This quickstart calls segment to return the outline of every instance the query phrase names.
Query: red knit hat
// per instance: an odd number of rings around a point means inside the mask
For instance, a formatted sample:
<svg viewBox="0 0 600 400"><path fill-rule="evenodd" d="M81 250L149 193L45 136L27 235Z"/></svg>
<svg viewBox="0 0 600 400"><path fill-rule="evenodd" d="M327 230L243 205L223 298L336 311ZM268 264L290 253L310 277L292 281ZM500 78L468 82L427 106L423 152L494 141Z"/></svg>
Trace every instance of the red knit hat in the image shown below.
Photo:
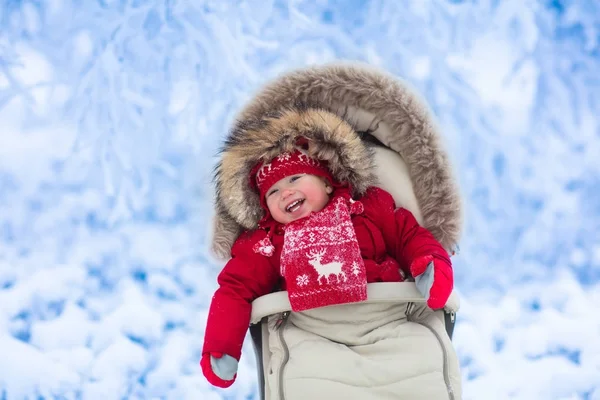
<svg viewBox="0 0 600 400"><path fill-rule="evenodd" d="M251 186L257 189L261 198L261 205L269 188L274 184L285 177L297 174L309 174L327 178L330 184L334 182L333 176L325 163L310 157L298 149L290 153L283 153L276 157L268 163L260 162L253 168L250 174Z"/></svg>

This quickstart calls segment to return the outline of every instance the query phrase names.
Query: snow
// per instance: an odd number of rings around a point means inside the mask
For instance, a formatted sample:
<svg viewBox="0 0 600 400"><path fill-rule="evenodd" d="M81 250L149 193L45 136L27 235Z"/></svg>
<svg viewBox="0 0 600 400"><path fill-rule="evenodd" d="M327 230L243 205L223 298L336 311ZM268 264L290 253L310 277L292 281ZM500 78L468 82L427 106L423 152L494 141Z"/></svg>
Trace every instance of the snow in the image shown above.
<svg viewBox="0 0 600 400"><path fill-rule="evenodd" d="M478 306L463 301L461 305L461 316L463 323L458 325L455 332L455 343L463 360L464 374L471 377L465 396L476 399L477 394L487 390L502 399L514 393L514 398L577 398L576 393L597 393L600 346L597 336L600 325L600 319L594 316L592 304L599 298L600 286L584 290L571 274L563 273L560 278L549 284L533 284L511 289L498 303Z"/></svg>
<svg viewBox="0 0 600 400"><path fill-rule="evenodd" d="M335 1L251 2L168 2L159 7L150 2L52 0L45 2L5 2L0 8L0 354L0 399L257 399L255 357L250 342L246 341L236 384L225 390L211 387L201 374L199 363L207 312L220 264L210 257L209 246L213 210L211 176L219 147L235 114L263 82L290 68L341 59L365 60L405 79L422 94L438 117L465 200L465 229L460 254L454 257L456 285L462 299L453 340L462 364L464 399L600 399L600 258L600 96L598 37L600 30L600 5L594 0L575 2L537 2L530 0L413 2L408 7L396 1L346 2Z"/></svg>
<svg viewBox="0 0 600 400"><path fill-rule="evenodd" d="M66 365L55 361L34 347L3 333L0 337L0 346L3 356L0 360L0 379L4 392L9 394L9 398L21 399L36 396L44 398L53 398L76 390L80 383L80 378L77 373Z"/></svg>

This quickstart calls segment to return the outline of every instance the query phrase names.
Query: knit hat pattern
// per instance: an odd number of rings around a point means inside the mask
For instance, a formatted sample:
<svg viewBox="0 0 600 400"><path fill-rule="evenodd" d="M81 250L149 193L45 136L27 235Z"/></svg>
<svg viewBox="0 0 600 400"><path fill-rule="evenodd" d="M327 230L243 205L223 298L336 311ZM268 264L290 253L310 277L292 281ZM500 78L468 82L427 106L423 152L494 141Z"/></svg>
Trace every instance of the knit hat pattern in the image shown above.
<svg viewBox="0 0 600 400"><path fill-rule="evenodd" d="M292 152L283 153L276 157L268 163L261 162L253 170L250 177L258 191L261 197L264 198L268 190L276 183L285 177L300 174L309 174L318 176L329 179L330 184L333 180L333 178L325 163L310 157L298 149Z"/></svg>

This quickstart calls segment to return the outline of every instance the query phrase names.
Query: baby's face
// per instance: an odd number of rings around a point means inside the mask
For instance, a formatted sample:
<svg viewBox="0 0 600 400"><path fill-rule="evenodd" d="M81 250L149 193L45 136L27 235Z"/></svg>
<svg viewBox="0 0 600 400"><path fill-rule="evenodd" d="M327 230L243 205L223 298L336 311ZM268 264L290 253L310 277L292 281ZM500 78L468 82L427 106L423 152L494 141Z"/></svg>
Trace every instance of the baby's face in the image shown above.
<svg viewBox="0 0 600 400"><path fill-rule="evenodd" d="M307 216L312 212L316 212L322 210L328 202L333 189L323 178L314 175L306 174L296 174L284 178L275 183L266 193L266 200L267 206L272 217L278 222L283 224L287 224L293 221Z"/></svg>

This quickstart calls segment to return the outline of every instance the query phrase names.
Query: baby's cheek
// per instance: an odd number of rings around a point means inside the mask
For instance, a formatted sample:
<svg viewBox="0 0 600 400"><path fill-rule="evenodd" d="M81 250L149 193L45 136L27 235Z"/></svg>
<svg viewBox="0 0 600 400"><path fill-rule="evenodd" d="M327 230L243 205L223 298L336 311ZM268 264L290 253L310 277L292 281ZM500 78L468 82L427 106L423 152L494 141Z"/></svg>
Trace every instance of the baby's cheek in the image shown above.
<svg viewBox="0 0 600 400"><path fill-rule="evenodd" d="M274 201L270 200L267 200L267 207L269 211L271 214L272 215L275 213L279 212L279 210Z"/></svg>

